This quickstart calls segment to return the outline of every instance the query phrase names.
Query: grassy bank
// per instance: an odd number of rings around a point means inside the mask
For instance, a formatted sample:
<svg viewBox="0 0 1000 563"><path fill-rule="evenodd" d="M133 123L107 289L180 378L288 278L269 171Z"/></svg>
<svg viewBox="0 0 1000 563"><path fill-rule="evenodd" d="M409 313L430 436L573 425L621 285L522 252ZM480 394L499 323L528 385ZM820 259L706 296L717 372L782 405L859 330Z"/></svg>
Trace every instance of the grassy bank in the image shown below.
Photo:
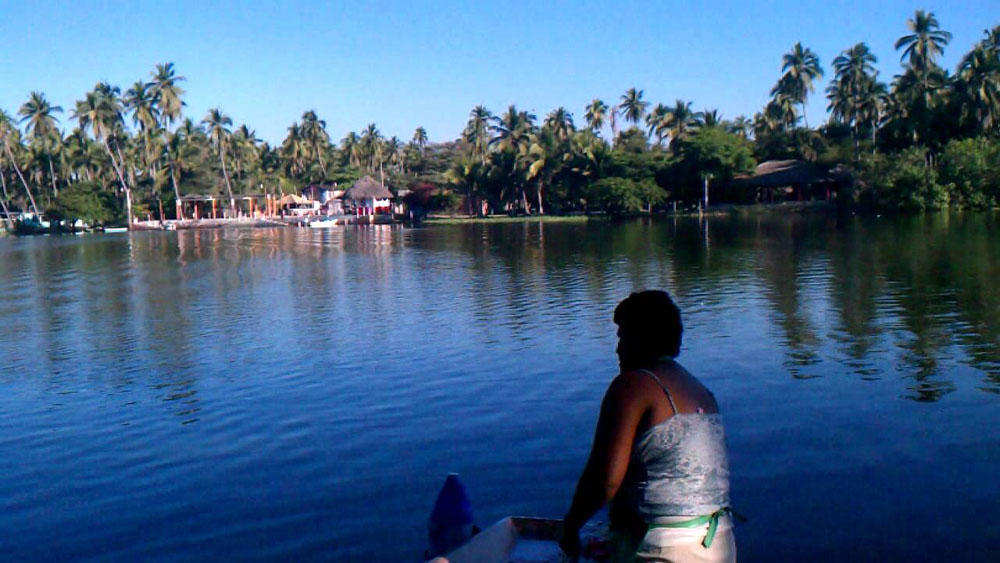
<svg viewBox="0 0 1000 563"><path fill-rule="evenodd" d="M424 224L435 225L477 223L488 223L492 224L505 223L518 223L541 222L553 223L560 222L565 223L576 222L576 223L588 221L588 216L584 215L573 215L569 216L551 215L510 216L506 215L493 215L487 217L445 216L429 216L424 220Z"/></svg>

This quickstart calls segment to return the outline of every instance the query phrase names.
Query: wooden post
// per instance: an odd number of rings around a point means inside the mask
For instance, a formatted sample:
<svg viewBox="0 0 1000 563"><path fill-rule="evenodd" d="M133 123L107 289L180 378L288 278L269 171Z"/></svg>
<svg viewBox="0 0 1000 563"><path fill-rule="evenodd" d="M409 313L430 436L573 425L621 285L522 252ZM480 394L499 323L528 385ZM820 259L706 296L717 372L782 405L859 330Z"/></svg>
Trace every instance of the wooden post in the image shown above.
<svg viewBox="0 0 1000 563"><path fill-rule="evenodd" d="M213 197L211 201L212 205L212 219L216 219L216 202Z"/></svg>

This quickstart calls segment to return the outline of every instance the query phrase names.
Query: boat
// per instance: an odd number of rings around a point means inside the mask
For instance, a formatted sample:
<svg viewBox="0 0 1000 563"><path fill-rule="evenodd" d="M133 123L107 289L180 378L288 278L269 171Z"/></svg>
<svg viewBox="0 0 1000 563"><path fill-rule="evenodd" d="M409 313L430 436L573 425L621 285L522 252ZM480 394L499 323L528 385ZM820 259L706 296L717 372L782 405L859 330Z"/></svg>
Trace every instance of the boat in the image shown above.
<svg viewBox="0 0 1000 563"><path fill-rule="evenodd" d="M337 219L322 219L308 222L308 227L317 229L322 228L329 228L338 225Z"/></svg>
<svg viewBox="0 0 1000 563"><path fill-rule="evenodd" d="M51 222L33 213L22 213L17 219L15 223L15 233L19 235L28 235L51 234L55 233L56 229Z"/></svg>
<svg viewBox="0 0 1000 563"><path fill-rule="evenodd" d="M562 527L562 520L512 516L504 518L476 535L466 543L445 555L434 558L428 563L492 563L525 562L538 563L557 562L565 560L558 543Z"/></svg>
<svg viewBox="0 0 1000 563"><path fill-rule="evenodd" d="M521 516L509 516L481 531L474 526L471 508L464 488L456 474L449 474L436 500L429 522L430 548L424 557L432 557L427 563L561 563L569 560L559 547L563 524L562 520ZM581 541L583 552L577 562L606 562L610 556L607 528L602 522L587 523L581 531Z"/></svg>
<svg viewBox="0 0 1000 563"><path fill-rule="evenodd" d="M108 233L124 233L128 231L128 227L104 227L103 232Z"/></svg>

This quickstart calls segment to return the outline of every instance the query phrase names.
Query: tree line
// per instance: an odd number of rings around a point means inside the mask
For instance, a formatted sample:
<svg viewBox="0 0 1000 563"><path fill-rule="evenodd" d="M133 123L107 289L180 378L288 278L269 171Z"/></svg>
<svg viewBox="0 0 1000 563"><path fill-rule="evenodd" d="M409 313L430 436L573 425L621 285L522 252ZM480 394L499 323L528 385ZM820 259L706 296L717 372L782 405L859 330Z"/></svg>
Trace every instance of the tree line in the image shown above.
<svg viewBox="0 0 1000 563"><path fill-rule="evenodd" d="M888 208L988 207L1000 204L1000 25L986 31L951 74L937 63L951 39L932 12L916 11L896 45L902 71L886 84L875 67L876 57L864 42L848 47L832 61L833 76L825 93L829 120L812 129L804 112L824 71L818 54L798 42L782 57L781 73L764 108L754 115L724 119L717 109L695 110L691 101L651 104L639 88L629 88L613 105L596 98L584 108L580 127L567 107L558 107L541 118L512 104L498 115L481 105L472 109L461 137L452 142L429 144L426 129L418 126L409 140L384 136L374 123L334 143L323 120L311 109L292 124L279 147L261 141L247 124L236 126L226 112L214 107L200 121L184 115L183 82L171 63L157 64L148 81L140 80L126 89L101 81L68 111L34 91L14 115L0 109L0 182L3 211L35 211L105 223L131 221L131 217L175 218L182 194L219 194L234 208L236 194L290 193L312 183L347 185L364 174L374 175L394 190L409 190L412 205L481 215L493 213L569 213L597 209L616 214L650 210L671 200L705 206L711 186L752 170L757 162L774 159L802 159L826 166L845 165L854 173L853 187L840 193L843 204ZM66 132L60 119L67 117L77 125Z"/></svg>

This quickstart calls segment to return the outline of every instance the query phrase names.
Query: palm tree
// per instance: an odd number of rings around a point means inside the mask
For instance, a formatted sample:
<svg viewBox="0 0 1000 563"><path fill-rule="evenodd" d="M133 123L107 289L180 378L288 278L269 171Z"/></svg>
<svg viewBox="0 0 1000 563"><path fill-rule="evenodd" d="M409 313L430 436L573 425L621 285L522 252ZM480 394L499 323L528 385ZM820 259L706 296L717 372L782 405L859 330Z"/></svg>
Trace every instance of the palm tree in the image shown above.
<svg viewBox="0 0 1000 563"><path fill-rule="evenodd" d="M382 154L381 145L382 136L375 123L370 123L362 133L360 141L360 147L362 154L365 158L366 166L370 172L374 172L376 161L378 161L380 170L382 166L381 158Z"/></svg>
<svg viewBox="0 0 1000 563"><path fill-rule="evenodd" d="M961 95L963 117L982 133L995 133L997 125L1000 124L1000 56L989 48L985 41L975 46L963 59L959 68L958 78L955 85L956 89Z"/></svg>
<svg viewBox="0 0 1000 563"><path fill-rule="evenodd" d="M590 130L599 135L604 123L608 110L608 106L601 100L595 98L587 107L585 113L585 119Z"/></svg>
<svg viewBox="0 0 1000 563"><path fill-rule="evenodd" d="M698 113L700 113L700 119L698 119L698 126L701 128L707 128L720 127L723 122L722 116L717 109L707 109Z"/></svg>
<svg viewBox="0 0 1000 563"><path fill-rule="evenodd" d="M184 92L176 83L186 79L182 76L176 76L173 62L163 64L157 64L151 84L155 104L158 109L164 127L175 122L181 115L182 107L186 104L180 99Z"/></svg>
<svg viewBox="0 0 1000 563"><path fill-rule="evenodd" d="M885 91L885 85L877 81L877 72L874 65L878 61L865 43L858 43L843 52L834 59L835 78L827 89L827 97L830 102L827 109L831 112L831 117L834 121L850 125L855 144L856 159L860 159L860 129L863 124L871 124L873 128L873 137L875 124L878 120L885 97L879 93Z"/></svg>
<svg viewBox="0 0 1000 563"><path fill-rule="evenodd" d="M58 120L53 114L63 112L62 106L52 106L46 99L44 94L34 91L30 93L28 101L20 107L19 113L22 117L21 122L27 122L25 129L28 136L32 141L45 140L55 133Z"/></svg>
<svg viewBox="0 0 1000 563"><path fill-rule="evenodd" d="M493 124L490 128L495 135L490 142L499 145L501 149L512 149L517 153L527 141L530 134L534 132L534 125L535 115L528 112L518 110L515 105L510 105L507 110L502 116L493 118Z"/></svg>
<svg viewBox="0 0 1000 563"><path fill-rule="evenodd" d="M176 219L182 219L182 203L179 191L179 180L190 166L190 159L194 157L195 153L194 147L187 142L183 133L179 131L168 135L166 141L163 154L165 167L169 174L175 197Z"/></svg>
<svg viewBox="0 0 1000 563"><path fill-rule="evenodd" d="M101 142L110 160L121 187L126 197L126 212L128 225L131 229L132 221L131 188L126 180L124 172L124 163L119 144L114 144L114 152L111 146L123 137L115 133L120 130L123 122L121 101L119 97L120 89L105 82L101 82L96 85L94 90L86 95L84 100L78 101L71 117L77 120L81 130L91 130L95 138Z"/></svg>
<svg viewBox="0 0 1000 563"><path fill-rule="evenodd" d="M488 109L481 105L478 105L472 109L465 129L463 135L464 139L471 144L473 155L478 155L482 164L485 165L485 156L489 146L490 138L491 123L493 119L493 115Z"/></svg>
<svg viewBox="0 0 1000 563"><path fill-rule="evenodd" d="M419 148L421 155L428 141L427 133L424 127L421 126L416 128L412 140L412 142Z"/></svg>
<svg viewBox="0 0 1000 563"><path fill-rule="evenodd" d="M123 101L126 111L132 112L133 120L133 124L138 126L140 131L146 131L151 129L155 129L159 122L159 111L155 104L155 96L150 84L145 83L141 81L137 81L130 89L126 91Z"/></svg>
<svg viewBox="0 0 1000 563"><path fill-rule="evenodd" d="M646 121L650 136L656 135L658 145L662 145L663 140L669 133L668 116L669 118L669 108L662 104L657 104L653 109L646 117Z"/></svg>
<svg viewBox="0 0 1000 563"><path fill-rule="evenodd" d="M787 131L792 129L798 120L798 116L795 106L795 100L790 97L779 94L765 106L765 114L781 128Z"/></svg>
<svg viewBox="0 0 1000 563"><path fill-rule="evenodd" d="M226 164L225 157L226 148L230 132L228 126L232 126L232 119L226 115L218 108L212 108L202 121L207 127L207 134L212 145L216 148L222 167L225 182L230 201L231 210L235 215L236 209L235 200Z"/></svg>
<svg viewBox="0 0 1000 563"><path fill-rule="evenodd" d="M805 105L808 94L814 90L813 81L824 76L818 56L808 48L804 48L798 41L793 47L791 51L783 56L782 70L784 74L771 92L772 97L780 93L801 104L806 128L808 128L808 122L805 116Z"/></svg>
<svg viewBox="0 0 1000 563"><path fill-rule="evenodd" d="M676 141L682 139L688 135L690 131L694 129L698 122L700 116L698 113L691 110L692 103L677 99L674 106L668 109L665 123L664 124L671 140L671 146Z"/></svg>
<svg viewBox="0 0 1000 563"><path fill-rule="evenodd" d="M633 123L634 125L638 124L644 115L649 103L642 100L644 91L631 88L621 96L621 102L619 106L626 121Z"/></svg>
<svg viewBox="0 0 1000 563"><path fill-rule="evenodd" d="M317 158L320 164L324 177L328 175L323 155L329 145L330 139L328 134L325 129L327 123L323 120L319 119L314 110L307 110L302 116L301 134L308 147L311 157Z"/></svg>
<svg viewBox="0 0 1000 563"><path fill-rule="evenodd" d="M743 139L749 139L753 128L753 122L744 115L739 115L729 123L729 131L734 134Z"/></svg>
<svg viewBox="0 0 1000 563"><path fill-rule="evenodd" d="M280 148L282 158L284 162L284 168L289 176L295 177L300 176L305 173L306 169L305 161L308 156L308 149L300 126L297 122L288 127L288 133Z"/></svg>
<svg viewBox="0 0 1000 563"><path fill-rule="evenodd" d="M239 180L245 177L248 166L252 166L258 159L258 143L260 143L260 139L256 137L255 131L250 129L247 125L242 124L231 137L231 150L236 164L235 178Z"/></svg>
<svg viewBox="0 0 1000 563"><path fill-rule="evenodd" d="M58 192L54 170L52 163L50 148L53 139L58 132L56 125L59 121L52 113L61 113L63 110L61 106L52 106L42 93L34 91L30 93L28 101L20 107L19 113L22 117L21 122L27 122L25 129L27 135L33 145L37 144L48 153L47 157L53 196L57 196Z"/></svg>
<svg viewBox="0 0 1000 563"><path fill-rule="evenodd" d="M548 114L544 124L550 128L558 140L563 141L567 140L575 130L572 114L563 107L559 107Z"/></svg>
<svg viewBox="0 0 1000 563"><path fill-rule="evenodd" d="M507 194L512 194L519 199L521 205L525 212L530 212L523 181L524 177L524 154L529 148L531 136L535 131L535 115L523 110L519 110L512 104L502 116L493 118L493 123L490 128L494 135L490 142L498 146L500 150L494 162L499 158L502 165L496 168L498 172L502 172L507 175L507 180L512 184Z"/></svg>
<svg viewBox="0 0 1000 563"><path fill-rule="evenodd" d="M535 179L538 210L539 214L544 214L543 197L545 186L549 184L565 163L568 156L565 150L565 139L560 139L554 127L543 127L539 132L530 136L530 142L525 157L527 166L525 172L525 178L528 182Z"/></svg>
<svg viewBox="0 0 1000 563"><path fill-rule="evenodd" d="M944 47L948 44L952 36L949 32L940 30L938 21L932 12L917 10L913 18L907 21L907 25L911 33L901 37L895 43L895 50L903 49L901 61L909 60L909 66L918 71L918 75L927 73L936 58L943 54Z"/></svg>
<svg viewBox="0 0 1000 563"><path fill-rule="evenodd" d="M349 166L360 168L361 164L360 149L360 137L354 132L350 132L341 140L341 153L347 157L346 161Z"/></svg>
<svg viewBox="0 0 1000 563"><path fill-rule="evenodd" d="M12 146L22 147L20 139L20 134L11 116L5 111L0 108L0 143L2 143L5 153L20 180L28 198L32 209L36 216L40 217L40 213L32 193L26 181L13 151Z"/></svg>

